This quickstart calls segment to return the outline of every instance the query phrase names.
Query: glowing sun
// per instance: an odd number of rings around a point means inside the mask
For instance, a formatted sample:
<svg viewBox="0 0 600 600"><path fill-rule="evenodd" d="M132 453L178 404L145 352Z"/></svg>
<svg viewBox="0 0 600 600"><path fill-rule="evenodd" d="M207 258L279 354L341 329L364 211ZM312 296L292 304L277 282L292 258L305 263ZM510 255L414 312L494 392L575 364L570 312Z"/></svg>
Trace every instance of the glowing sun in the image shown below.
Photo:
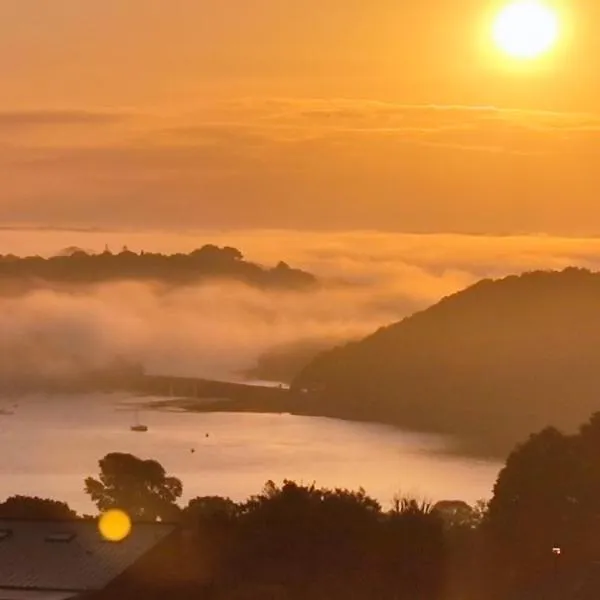
<svg viewBox="0 0 600 600"><path fill-rule="evenodd" d="M107 541L116 542L122 541L131 533L132 524L130 519L126 512L116 509L106 511L102 514L99 520L98 525L101 534Z"/></svg>
<svg viewBox="0 0 600 600"><path fill-rule="evenodd" d="M557 42L559 35L559 18L555 11L540 0L515 0L498 13L493 25L493 37L496 44L501 50L510 56L520 59L533 59L550 50Z"/></svg>

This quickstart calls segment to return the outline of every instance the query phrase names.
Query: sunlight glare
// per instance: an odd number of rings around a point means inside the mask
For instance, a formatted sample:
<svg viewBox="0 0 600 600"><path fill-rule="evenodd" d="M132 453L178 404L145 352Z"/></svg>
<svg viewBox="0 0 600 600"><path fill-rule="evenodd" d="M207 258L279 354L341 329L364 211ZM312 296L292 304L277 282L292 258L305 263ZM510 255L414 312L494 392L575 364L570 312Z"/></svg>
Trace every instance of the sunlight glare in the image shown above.
<svg viewBox="0 0 600 600"><path fill-rule="evenodd" d="M493 38L496 45L504 52L510 56L520 59L533 59L550 50L556 43L559 36L559 19L557 13L545 3L539 0L516 0L500 11L493 24Z"/></svg>

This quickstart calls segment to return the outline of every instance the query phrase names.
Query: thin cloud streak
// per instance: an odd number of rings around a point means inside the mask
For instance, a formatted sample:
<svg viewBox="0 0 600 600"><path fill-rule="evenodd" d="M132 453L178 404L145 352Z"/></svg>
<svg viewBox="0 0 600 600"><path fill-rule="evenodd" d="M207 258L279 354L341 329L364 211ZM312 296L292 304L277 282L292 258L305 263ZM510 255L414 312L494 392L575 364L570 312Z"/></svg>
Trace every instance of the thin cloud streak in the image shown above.
<svg viewBox="0 0 600 600"><path fill-rule="evenodd" d="M188 222L212 226L313 228L319 226L386 228L421 231L511 230L516 222L523 230L586 234L597 204L593 192L600 183L592 158L600 151L600 115L507 109L483 106L406 105L380 102L337 99L253 99L207 104L185 114L94 115L85 113L4 114L7 122L23 123L11 133L0 126L0 174L4 180L0 196L0 221L29 221L32 213L47 223L65 225L97 224L103 227L143 222L150 226L164 224L176 228Z"/></svg>
<svg viewBox="0 0 600 600"><path fill-rule="evenodd" d="M0 128L30 128L61 125L59 126L106 124L111 124L121 122L130 117L127 114L114 112L93 112L82 110L31 110L27 111L0 111Z"/></svg>

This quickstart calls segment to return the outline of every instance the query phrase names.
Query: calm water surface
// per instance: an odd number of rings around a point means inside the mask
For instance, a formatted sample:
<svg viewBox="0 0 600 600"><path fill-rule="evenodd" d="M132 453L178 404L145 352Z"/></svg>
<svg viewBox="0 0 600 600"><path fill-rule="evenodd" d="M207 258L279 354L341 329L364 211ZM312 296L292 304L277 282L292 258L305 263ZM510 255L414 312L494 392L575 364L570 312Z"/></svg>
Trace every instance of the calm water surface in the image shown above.
<svg viewBox="0 0 600 600"><path fill-rule="evenodd" d="M224 495L240 500L259 491L269 478L279 483L285 478L326 486L363 487L386 506L397 492L417 495L431 500L460 498L470 502L489 496L500 464L440 454L445 444L441 438L405 432L391 427L321 418L274 415L222 413L204 414L145 410L139 418L150 427L148 433L135 433L128 430L134 419L132 408L138 400L126 395L98 394L81 396L34 396L16 399L2 397L0 408L12 410L14 415L0 415L0 498L15 494L35 495L63 500L79 511L93 512L93 508L83 491L83 478L98 473L98 460L108 452L119 451L159 460L170 473L181 478L184 485L184 500L197 495Z"/></svg>

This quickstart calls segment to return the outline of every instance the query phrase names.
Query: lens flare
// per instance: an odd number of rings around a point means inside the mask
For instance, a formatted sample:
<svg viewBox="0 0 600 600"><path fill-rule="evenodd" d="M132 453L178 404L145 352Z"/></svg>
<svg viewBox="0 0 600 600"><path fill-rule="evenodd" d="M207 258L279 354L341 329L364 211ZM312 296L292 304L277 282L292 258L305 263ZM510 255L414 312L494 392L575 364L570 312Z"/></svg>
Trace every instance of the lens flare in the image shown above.
<svg viewBox="0 0 600 600"><path fill-rule="evenodd" d="M108 541L116 542L124 540L130 533L132 526L131 519L124 511L116 509L109 510L102 514L98 523L100 534Z"/></svg>

